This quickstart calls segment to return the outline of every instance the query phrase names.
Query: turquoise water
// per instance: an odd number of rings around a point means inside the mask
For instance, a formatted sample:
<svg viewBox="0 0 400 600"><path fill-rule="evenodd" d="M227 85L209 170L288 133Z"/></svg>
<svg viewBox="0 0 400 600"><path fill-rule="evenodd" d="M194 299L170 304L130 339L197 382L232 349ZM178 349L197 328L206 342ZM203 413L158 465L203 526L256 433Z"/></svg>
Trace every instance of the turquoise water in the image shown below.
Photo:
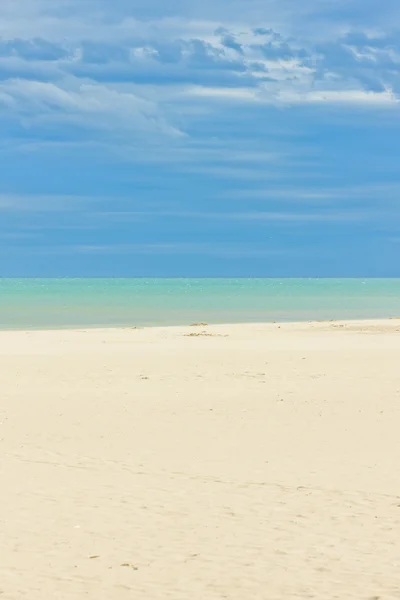
<svg viewBox="0 0 400 600"><path fill-rule="evenodd" d="M372 318L400 316L400 279L240 279L0 279L0 329L96 327L106 327L183 324L198 322L220 323Z"/></svg>

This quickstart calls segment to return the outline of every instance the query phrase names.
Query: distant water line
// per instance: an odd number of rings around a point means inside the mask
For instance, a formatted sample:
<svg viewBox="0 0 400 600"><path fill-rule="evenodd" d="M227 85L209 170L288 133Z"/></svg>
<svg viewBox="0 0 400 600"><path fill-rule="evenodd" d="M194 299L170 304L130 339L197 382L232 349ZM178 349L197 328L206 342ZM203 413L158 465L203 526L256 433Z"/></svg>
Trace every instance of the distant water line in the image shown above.
<svg viewBox="0 0 400 600"><path fill-rule="evenodd" d="M0 329L45 329L87 327L122 327L137 326L182 325L199 321L213 323L326 320L331 319L383 318L400 316L400 279L258 279L254 278L224 279L94 279L0 279Z"/></svg>

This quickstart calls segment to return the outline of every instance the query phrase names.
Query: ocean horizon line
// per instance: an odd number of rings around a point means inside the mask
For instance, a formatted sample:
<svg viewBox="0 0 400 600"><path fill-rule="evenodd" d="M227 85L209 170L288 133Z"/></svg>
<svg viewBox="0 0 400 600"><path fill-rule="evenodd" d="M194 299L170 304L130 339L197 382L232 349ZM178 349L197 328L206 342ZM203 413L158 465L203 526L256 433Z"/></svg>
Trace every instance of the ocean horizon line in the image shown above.
<svg viewBox="0 0 400 600"><path fill-rule="evenodd" d="M364 276L360 275L354 276L332 276L328 275L318 276L284 276L247 276L243 275L233 276L227 276L223 275L219 276L210 276L206 275L200 276L185 275L179 276L155 275L139 275L125 276L103 275L76 275L26 276L0 276L0 280L63 280L67 279L76 280L86 280L90 279L99 280L111 279L122 280L142 279L181 280L201 280L205 279L210 280L400 280L400 275L386 276Z"/></svg>

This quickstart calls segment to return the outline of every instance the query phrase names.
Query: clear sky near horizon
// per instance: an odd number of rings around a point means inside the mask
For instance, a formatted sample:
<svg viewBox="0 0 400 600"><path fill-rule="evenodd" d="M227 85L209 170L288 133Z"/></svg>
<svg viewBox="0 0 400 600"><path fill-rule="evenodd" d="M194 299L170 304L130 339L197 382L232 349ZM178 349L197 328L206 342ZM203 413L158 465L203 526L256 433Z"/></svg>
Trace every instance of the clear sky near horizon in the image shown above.
<svg viewBox="0 0 400 600"><path fill-rule="evenodd" d="M400 2L389 0L170 0L1 0L0 13L0 276L400 276Z"/></svg>

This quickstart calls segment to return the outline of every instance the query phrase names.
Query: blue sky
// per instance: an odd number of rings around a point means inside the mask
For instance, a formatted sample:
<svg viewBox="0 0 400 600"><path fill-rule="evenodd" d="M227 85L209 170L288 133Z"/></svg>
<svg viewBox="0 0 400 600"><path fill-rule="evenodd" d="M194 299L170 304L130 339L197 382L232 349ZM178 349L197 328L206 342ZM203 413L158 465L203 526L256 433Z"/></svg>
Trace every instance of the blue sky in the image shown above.
<svg viewBox="0 0 400 600"><path fill-rule="evenodd" d="M393 0L215 0L17 0L1 0L0 11L0 276L400 276L400 24L400 3Z"/></svg>

